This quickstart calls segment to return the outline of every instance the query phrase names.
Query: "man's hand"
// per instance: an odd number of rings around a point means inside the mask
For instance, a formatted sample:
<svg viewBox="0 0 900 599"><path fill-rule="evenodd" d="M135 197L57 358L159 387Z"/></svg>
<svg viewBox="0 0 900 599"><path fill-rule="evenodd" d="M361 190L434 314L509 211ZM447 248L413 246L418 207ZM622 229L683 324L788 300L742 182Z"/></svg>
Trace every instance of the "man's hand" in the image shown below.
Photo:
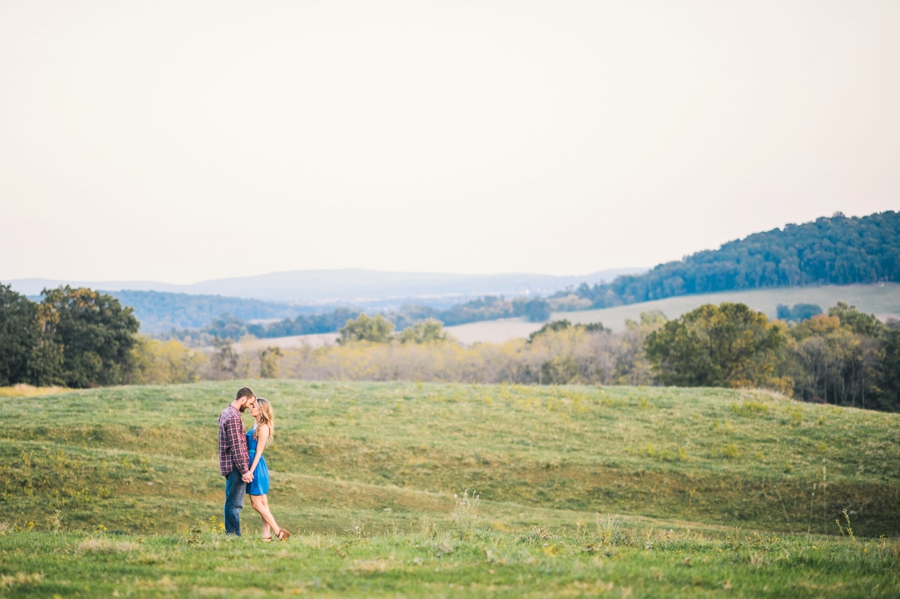
<svg viewBox="0 0 900 599"><path fill-rule="evenodd" d="M249 484L253 482L253 477L252 473L248 472L242 475L242 479L245 483Z"/></svg>

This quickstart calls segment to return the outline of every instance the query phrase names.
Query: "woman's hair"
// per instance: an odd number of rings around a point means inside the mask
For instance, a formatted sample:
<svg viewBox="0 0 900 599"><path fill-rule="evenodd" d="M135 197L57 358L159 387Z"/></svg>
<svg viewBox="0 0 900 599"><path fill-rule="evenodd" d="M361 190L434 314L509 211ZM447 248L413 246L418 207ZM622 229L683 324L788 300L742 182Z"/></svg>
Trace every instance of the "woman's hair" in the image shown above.
<svg viewBox="0 0 900 599"><path fill-rule="evenodd" d="M260 411L259 422L269 427L269 439L271 440L274 435L274 418L271 403L266 399L259 396L256 400L256 404ZM259 427L257 427L253 435L254 439L258 439L259 435Z"/></svg>

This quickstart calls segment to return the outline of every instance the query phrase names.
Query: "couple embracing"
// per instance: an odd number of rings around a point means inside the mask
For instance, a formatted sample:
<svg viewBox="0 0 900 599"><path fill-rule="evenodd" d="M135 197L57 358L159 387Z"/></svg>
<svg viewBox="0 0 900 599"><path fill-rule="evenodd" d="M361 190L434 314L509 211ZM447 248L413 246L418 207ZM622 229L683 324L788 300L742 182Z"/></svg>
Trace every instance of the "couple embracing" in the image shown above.
<svg viewBox="0 0 900 599"><path fill-rule="evenodd" d="M262 537L264 541L272 541L273 535L280 540L286 540L292 535L287 530L278 526L268 507L269 473L263 453L274 432L274 419L271 403L264 398L257 398L251 388L243 387L237 391L235 399L221 414L219 420L218 454L221 474L226 478L224 517L226 534L241 536L240 513L243 508L245 495L250 495L251 507L260 514L262 521ZM245 432L241 415L246 409L255 420L255 424L249 432Z"/></svg>

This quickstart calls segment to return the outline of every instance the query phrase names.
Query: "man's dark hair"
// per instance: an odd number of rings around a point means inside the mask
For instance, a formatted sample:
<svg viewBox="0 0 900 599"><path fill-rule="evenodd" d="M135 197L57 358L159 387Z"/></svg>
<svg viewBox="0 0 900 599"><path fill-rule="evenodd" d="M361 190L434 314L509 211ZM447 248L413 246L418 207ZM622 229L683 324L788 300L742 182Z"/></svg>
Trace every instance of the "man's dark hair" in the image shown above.
<svg viewBox="0 0 900 599"><path fill-rule="evenodd" d="M235 401L239 400L245 397L255 397L255 393L248 387L243 387L238 390L236 394Z"/></svg>

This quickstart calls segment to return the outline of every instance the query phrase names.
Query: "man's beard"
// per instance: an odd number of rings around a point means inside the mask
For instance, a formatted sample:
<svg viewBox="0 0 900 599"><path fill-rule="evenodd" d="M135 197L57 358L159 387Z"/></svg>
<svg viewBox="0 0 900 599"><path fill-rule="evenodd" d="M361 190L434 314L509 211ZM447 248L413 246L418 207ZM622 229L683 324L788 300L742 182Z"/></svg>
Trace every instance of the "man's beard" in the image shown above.
<svg viewBox="0 0 900 599"><path fill-rule="evenodd" d="M246 408L246 406L241 406L239 409L240 412L243 413L245 412Z"/></svg>

